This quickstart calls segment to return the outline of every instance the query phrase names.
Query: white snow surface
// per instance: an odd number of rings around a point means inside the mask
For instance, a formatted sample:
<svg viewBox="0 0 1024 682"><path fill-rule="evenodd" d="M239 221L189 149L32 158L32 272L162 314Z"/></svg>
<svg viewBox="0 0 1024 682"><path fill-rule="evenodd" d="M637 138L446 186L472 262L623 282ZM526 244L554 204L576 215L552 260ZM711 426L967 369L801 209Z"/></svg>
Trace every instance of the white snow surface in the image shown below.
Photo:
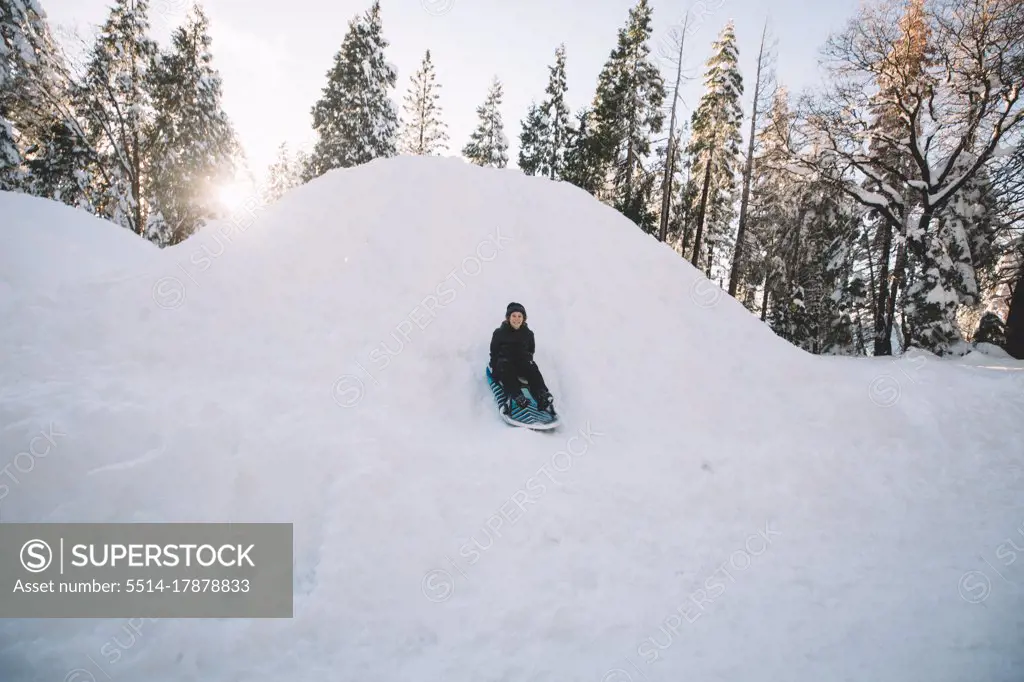
<svg viewBox="0 0 1024 682"><path fill-rule="evenodd" d="M898 359L813 357L789 345L672 251L576 187L445 158L399 157L324 175L247 217L213 226L176 247L160 250L122 229L57 203L0 193L0 467L8 467L0 513L2 522L286 522L294 524L294 618L259 620L1 619L0 678L5 682L121 680L554 682L701 681L1018 682L1024 678L1024 362L993 356L948 360L920 353ZM497 416L484 376L490 336L511 300L524 303L537 340L537 358L566 424L555 434L509 428ZM42 431L54 439L45 455L14 461Z"/></svg>

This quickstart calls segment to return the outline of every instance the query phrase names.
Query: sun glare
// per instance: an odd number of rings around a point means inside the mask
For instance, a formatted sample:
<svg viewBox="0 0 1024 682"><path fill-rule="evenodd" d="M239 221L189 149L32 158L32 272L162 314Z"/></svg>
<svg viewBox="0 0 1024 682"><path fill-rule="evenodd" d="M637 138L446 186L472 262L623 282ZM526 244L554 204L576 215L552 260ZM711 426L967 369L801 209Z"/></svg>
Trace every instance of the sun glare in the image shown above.
<svg viewBox="0 0 1024 682"><path fill-rule="evenodd" d="M238 209L243 206L252 193L252 188L246 183L236 181L223 185L218 191L218 199L223 208L230 212Z"/></svg>

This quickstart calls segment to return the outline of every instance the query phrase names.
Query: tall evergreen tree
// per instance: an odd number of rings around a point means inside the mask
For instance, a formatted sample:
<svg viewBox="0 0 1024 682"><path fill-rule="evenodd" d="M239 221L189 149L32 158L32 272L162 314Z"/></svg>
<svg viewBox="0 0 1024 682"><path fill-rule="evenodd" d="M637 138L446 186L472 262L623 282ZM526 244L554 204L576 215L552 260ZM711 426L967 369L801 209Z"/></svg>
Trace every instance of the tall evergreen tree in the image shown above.
<svg viewBox="0 0 1024 682"><path fill-rule="evenodd" d="M752 176L757 127L764 108L762 98L771 98L772 94L765 89L772 85L774 80L773 70L767 60L769 56L765 52L765 43L767 35L767 19L764 24L757 62L746 161L743 172L740 206L735 248L729 282L729 294L735 296L745 268L745 258L747 214Z"/></svg>
<svg viewBox="0 0 1024 682"><path fill-rule="evenodd" d="M782 278L777 283L775 300L769 320L775 332L811 353L853 354L855 341L851 311L855 300L864 291L857 280L849 277L849 259L844 247L851 242L856 229L857 217L850 200L828 183L813 179L796 185L796 220L783 232L779 233L780 241L776 253L780 260Z"/></svg>
<svg viewBox="0 0 1024 682"><path fill-rule="evenodd" d="M752 307L751 285L762 277L764 282L761 315L780 336L811 353L856 354L858 349L854 310L863 300L865 289L862 281L853 273L852 264L855 255L850 247L856 243L859 215L849 198L819 176L793 173L790 166L791 134L794 117L789 109L786 93L784 89L777 92L768 115L768 124L758 132L759 153L753 165L751 198L746 234L744 290L737 292L748 307Z"/></svg>
<svg viewBox="0 0 1024 682"><path fill-rule="evenodd" d="M294 157L289 153L288 143L281 143L278 148L277 155L274 162L269 166L267 183L262 187L261 198L264 204L270 204L276 202L289 190L301 184L301 162L298 155Z"/></svg>
<svg viewBox="0 0 1024 682"><path fill-rule="evenodd" d="M752 167L751 195L744 249L746 285L757 284L762 288L761 313L762 320L766 319L769 301L787 296L786 267L782 247L796 223L798 201L794 179L787 171L791 141L789 132L793 121L785 88L780 88L775 95L766 125L755 133L758 152ZM737 291L739 299L753 311L755 304L751 290Z"/></svg>
<svg viewBox="0 0 1024 682"><path fill-rule="evenodd" d="M602 184L600 146L600 142L594 131L593 111L589 107L585 107L577 113L575 120L570 122L567 128L566 150L564 156L563 179L593 195L597 194Z"/></svg>
<svg viewBox="0 0 1024 682"><path fill-rule="evenodd" d="M713 55L706 61L705 92L691 118L692 135L687 150L691 181L699 182L697 214L691 262L698 267L703 266L709 277L715 267L727 270L731 243L730 227L734 213L733 205L737 189L737 170L741 162L740 154L742 114L740 99L743 93L742 79L738 66L738 53L733 22L729 20L713 45Z"/></svg>
<svg viewBox="0 0 1024 682"><path fill-rule="evenodd" d="M23 179L21 166L22 155L15 138L14 110L24 104L28 98L28 85L38 64L39 45L45 28L45 16L37 0L0 0L0 190L17 188Z"/></svg>
<svg viewBox="0 0 1024 682"><path fill-rule="evenodd" d="M667 243L680 255L684 255L692 237L694 222L693 207L697 204L691 195L695 186L690 180L689 175L690 170L678 146L680 141L687 138L689 133L689 123L685 120L680 123L674 136L673 153L674 160L667 189L669 210L665 234ZM662 206L666 205L666 198L663 193ZM666 157L668 157L668 148L666 144Z"/></svg>
<svg viewBox="0 0 1024 682"><path fill-rule="evenodd" d="M548 122L543 108L534 99L529 106L526 117L522 122L522 127L519 138L520 143L517 164L524 174L532 176L544 173L542 169L546 158L545 149L547 138Z"/></svg>
<svg viewBox="0 0 1024 682"><path fill-rule="evenodd" d="M85 143L78 124L72 118L62 114L60 109L49 109L31 131L31 141L26 145L24 162L27 173L22 185L23 192L61 202L91 212L95 209L91 204L94 171L93 150Z"/></svg>
<svg viewBox="0 0 1024 682"><path fill-rule="evenodd" d="M0 189L15 189L75 204L82 191L72 172L80 158L78 147L70 140L64 115L55 106L55 100L67 101L70 83L64 77L64 65L39 0L0 0Z"/></svg>
<svg viewBox="0 0 1024 682"><path fill-rule="evenodd" d="M952 200L936 213L933 223L934 228L928 235L913 235L923 241L922 258L912 251L908 262L903 315L905 336L907 341L941 354L951 352L970 338L970 331L965 332L958 324L957 316L961 306L974 306L982 301L979 272L996 268L997 254L994 244L999 227L996 215L996 199L983 169L960 188Z"/></svg>
<svg viewBox="0 0 1024 682"><path fill-rule="evenodd" d="M507 152L508 142L504 132L503 121L500 109L503 95L502 84L496 76L489 89L485 102L477 108L478 124L471 136L470 140L462 150L463 155L476 165L503 168L507 166L508 160Z"/></svg>
<svg viewBox="0 0 1024 682"><path fill-rule="evenodd" d="M549 80L545 92L546 97L540 105L532 104L524 121L520 141L519 168L529 175L541 174L552 179L561 179L564 171L566 149L569 135L570 115L565 100L567 90L565 48L564 43L555 50L555 62L549 69Z"/></svg>
<svg viewBox="0 0 1024 682"><path fill-rule="evenodd" d="M84 119L82 129L99 175L92 202L97 213L141 235L146 224L145 193L145 130L154 113L146 85L157 54L157 46L148 36L148 0L115 0L107 18L89 55L84 78L76 87L74 106Z"/></svg>
<svg viewBox="0 0 1024 682"><path fill-rule="evenodd" d="M310 161L306 180L318 176L332 169L350 167L366 163L376 158L395 156L399 112L388 93L397 83L397 72L385 58L384 50L389 44L383 36L379 0L375 1L365 14L350 21L348 31L327 75L328 81L321 98L312 108L313 126L318 136Z"/></svg>
<svg viewBox="0 0 1024 682"><path fill-rule="evenodd" d="M441 118L441 108L438 104L440 85L435 82L436 76L429 49L425 53L420 69L410 79L410 87L405 99L405 118L400 147L401 153L417 155L434 155L447 149L447 127Z"/></svg>
<svg viewBox="0 0 1024 682"><path fill-rule="evenodd" d="M545 154L546 162L540 171L552 179L559 179L563 173L565 150L569 133L570 113L565 100L567 93L566 56L565 44L560 44L555 53L555 63L549 67L549 81L545 93L547 97L544 101L546 116L548 122Z"/></svg>
<svg viewBox="0 0 1024 682"><path fill-rule="evenodd" d="M155 117L148 127L150 186L148 196L159 215L156 225L147 236L161 245L175 244L185 239L209 219L220 214L220 207L216 205L218 189L234 178L240 148L232 126L221 106L221 78L212 65L211 42L208 20L199 6L194 5L185 25L175 30L171 37L171 49L162 55L152 72L150 81Z"/></svg>
<svg viewBox="0 0 1024 682"><path fill-rule="evenodd" d="M662 76L656 64L651 60L648 42L652 31L651 20L652 11L647 0L640 0L629 12L627 24L618 32L618 42L599 75L593 106L594 131L601 173L607 183L597 196L607 201L647 231L654 229L649 205L654 182L644 165L651 150L651 137L661 131L664 119L662 108L666 93Z"/></svg>

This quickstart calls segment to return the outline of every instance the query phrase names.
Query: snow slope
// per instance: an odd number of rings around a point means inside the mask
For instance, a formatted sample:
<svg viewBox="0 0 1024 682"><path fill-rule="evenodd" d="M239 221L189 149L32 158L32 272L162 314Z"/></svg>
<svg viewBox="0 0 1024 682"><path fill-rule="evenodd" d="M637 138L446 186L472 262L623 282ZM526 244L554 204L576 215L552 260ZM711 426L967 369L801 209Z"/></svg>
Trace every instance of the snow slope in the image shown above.
<svg viewBox="0 0 1024 682"><path fill-rule="evenodd" d="M283 620L0 620L0 679L4 682L421 680L539 682L707 681L1020 682L1024 673L1024 475L1024 363L1003 358L946 360L924 355L895 359L816 358L789 346L678 256L575 187L445 159L397 158L327 175L163 252L107 223L39 199L0 193L0 465L16 476L0 505L3 522L283 521L295 523L295 618ZM512 299L524 304L538 343L537 359L555 393L566 427L553 435L511 429L499 421L483 376L491 334ZM15 458L42 431L54 440L45 457Z"/></svg>

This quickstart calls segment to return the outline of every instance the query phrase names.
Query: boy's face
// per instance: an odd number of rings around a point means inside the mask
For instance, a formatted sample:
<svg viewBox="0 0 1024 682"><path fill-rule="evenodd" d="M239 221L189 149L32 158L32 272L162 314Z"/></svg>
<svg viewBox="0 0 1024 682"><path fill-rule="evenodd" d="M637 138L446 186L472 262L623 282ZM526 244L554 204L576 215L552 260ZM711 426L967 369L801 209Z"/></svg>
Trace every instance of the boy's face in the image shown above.
<svg viewBox="0 0 1024 682"><path fill-rule="evenodd" d="M511 314L509 320L512 327L516 329L520 328L523 322L523 314L517 311Z"/></svg>

